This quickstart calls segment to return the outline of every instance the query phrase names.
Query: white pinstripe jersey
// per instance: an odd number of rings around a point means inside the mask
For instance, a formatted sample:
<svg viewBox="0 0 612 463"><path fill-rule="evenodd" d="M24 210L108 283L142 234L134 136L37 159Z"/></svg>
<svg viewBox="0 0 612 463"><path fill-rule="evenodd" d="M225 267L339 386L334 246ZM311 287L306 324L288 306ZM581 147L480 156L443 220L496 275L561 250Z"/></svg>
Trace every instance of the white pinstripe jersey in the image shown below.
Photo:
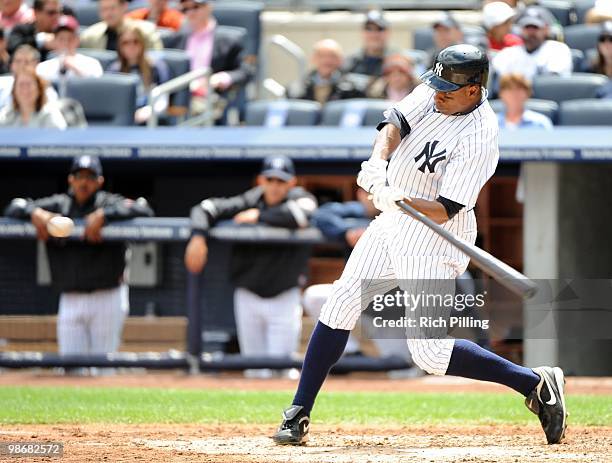
<svg viewBox="0 0 612 463"><path fill-rule="evenodd" d="M392 155L387 171L387 177L389 185L402 189L408 197L435 200L439 195L465 206L464 212L474 208L480 190L495 171L499 157L498 140L498 119L485 98L475 110L464 115L448 116L438 112L435 108L434 99L435 91L422 83L410 94L395 106L405 117L411 128L410 134L404 138Z"/></svg>

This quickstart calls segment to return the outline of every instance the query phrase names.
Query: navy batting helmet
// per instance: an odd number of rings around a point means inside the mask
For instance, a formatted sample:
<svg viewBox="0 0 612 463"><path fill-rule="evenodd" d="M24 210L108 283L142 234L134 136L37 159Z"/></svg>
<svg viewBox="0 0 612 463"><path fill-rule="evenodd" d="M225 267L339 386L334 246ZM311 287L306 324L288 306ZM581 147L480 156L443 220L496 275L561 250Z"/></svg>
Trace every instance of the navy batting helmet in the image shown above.
<svg viewBox="0 0 612 463"><path fill-rule="evenodd" d="M432 68L421 76L422 81L437 91L450 92L457 90L464 86L478 84L484 86L487 84L489 68L489 62L486 52L473 45L465 44L460 44L447 47L439 52L435 60Z"/></svg>

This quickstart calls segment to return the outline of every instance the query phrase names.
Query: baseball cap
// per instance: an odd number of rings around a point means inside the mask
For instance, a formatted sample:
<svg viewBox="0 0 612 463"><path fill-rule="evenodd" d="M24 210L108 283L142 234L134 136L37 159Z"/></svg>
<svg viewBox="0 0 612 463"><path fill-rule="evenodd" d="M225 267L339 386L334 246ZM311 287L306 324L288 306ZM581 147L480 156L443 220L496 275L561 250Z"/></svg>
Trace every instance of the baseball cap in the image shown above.
<svg viewBox="0 0 612 463"><path fill-rule="evenodd" d="M292 160L286 156L278 155L276 156L270 156L265 158L262 166L261 175L268 178L276 178L284 181L288 181L295 177L295 169Z"/></svg>
<svg viewBox="0 0 612 463"><path fill-rule="evenodd" d="M81 155L74 158L72 164L70 171L71 174L84 169L91 171L98 176L102 176L102 166L100 161L98 157L94 156L86 155Z"/></svg>
<svg viewBox="0 0 612 463"><path fill-rule="evenodd" d="M460 29L460 26L456 19L449 13L444 13L432 24L432 28L443 27Z"/></svg>
<svg viewBox="0 0 612 463"><path fill-rule="evenodd" d="M381 10L371 10L366 14L366 18L364 23L364 27L370 24L376 25L379 28L383 30L388 29L389 25L388 21L385 19Z"/></svg>
<svg viewBox="0 0 612 463"><path fill-rule="evenodd" d="M482 10L483 14L483 25L487 30L504 23L513 17L516 14L511 6L504 2L496 1L485 5Z"/></svg>
<svg viewBox="0 0 612 463"><path fill-rule="evenodd" d="M77 32L79 28L79 24L75 17L67 15L62 15L59 19L55 27L53 32L56 33L62 30L67 30L73 32Z"/></svg>
<svg viewBox="0 0 612 463"><path fill-rule="evenodd" d="M601 24L601 29L600 33L599 38L606 37L612 37L612 21L606 21Z"/></svg>
<svg viewBox="0 0 612 463"><path fill-rule="evenodd" d="M540 28L550 25L550 13L542 7L536 6L529 6L523 13L516 24L521 27L534 26Z"/></svg>

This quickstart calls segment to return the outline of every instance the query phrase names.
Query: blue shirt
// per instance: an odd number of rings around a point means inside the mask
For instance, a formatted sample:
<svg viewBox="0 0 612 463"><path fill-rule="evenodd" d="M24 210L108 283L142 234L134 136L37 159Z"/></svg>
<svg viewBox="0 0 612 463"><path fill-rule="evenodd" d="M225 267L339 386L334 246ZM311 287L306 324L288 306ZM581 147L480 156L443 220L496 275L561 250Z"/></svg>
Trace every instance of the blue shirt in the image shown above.
<svg viewBox="0 0 612 463"><path fill-rule="evenodd" d="M320 229L327 238L344 241L344 237L346 232L351 229L367 227L371 219L368 215L364 205L357 201L343 202L345 203L332 202L321 205L313 214L311 219L311 223Z"/></svg>
<svg viewBox="0 0 612 463"><path fill-rule="evenodd" d="M540 113L526 109L520 122L518 125L507 124L505 117L505 112L498 113L498 120L500 129L509 128L533 128L552 129L553 127L552 121L546 116Z"/></svg>

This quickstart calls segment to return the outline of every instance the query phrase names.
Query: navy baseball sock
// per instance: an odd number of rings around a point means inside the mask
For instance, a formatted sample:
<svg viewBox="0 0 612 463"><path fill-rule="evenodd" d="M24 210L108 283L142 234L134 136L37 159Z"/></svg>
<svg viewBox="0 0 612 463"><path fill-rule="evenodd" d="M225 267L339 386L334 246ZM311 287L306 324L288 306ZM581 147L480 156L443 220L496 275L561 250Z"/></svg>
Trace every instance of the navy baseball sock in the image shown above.
<svg viewBox="0 0 612 463"><path fill-rule="evenodd" d="M493 353L482 348L473 342L463 339L456 339L446 374L499 383L510 387L526 396L536 387L540 380L539 376L530 369L513 363Z"/></svg>
<svg viewBox="0 0 612 463"><path fill-rule="evenodd" d="M333 329L324 324L319 321L315 327L309 342L304 360L298 388L294 397L292 404L303 406L306 413L309 414L313 407L317 395L325 379L333 365L338 361L344 351L350 332L349 330Z"/></svg>

